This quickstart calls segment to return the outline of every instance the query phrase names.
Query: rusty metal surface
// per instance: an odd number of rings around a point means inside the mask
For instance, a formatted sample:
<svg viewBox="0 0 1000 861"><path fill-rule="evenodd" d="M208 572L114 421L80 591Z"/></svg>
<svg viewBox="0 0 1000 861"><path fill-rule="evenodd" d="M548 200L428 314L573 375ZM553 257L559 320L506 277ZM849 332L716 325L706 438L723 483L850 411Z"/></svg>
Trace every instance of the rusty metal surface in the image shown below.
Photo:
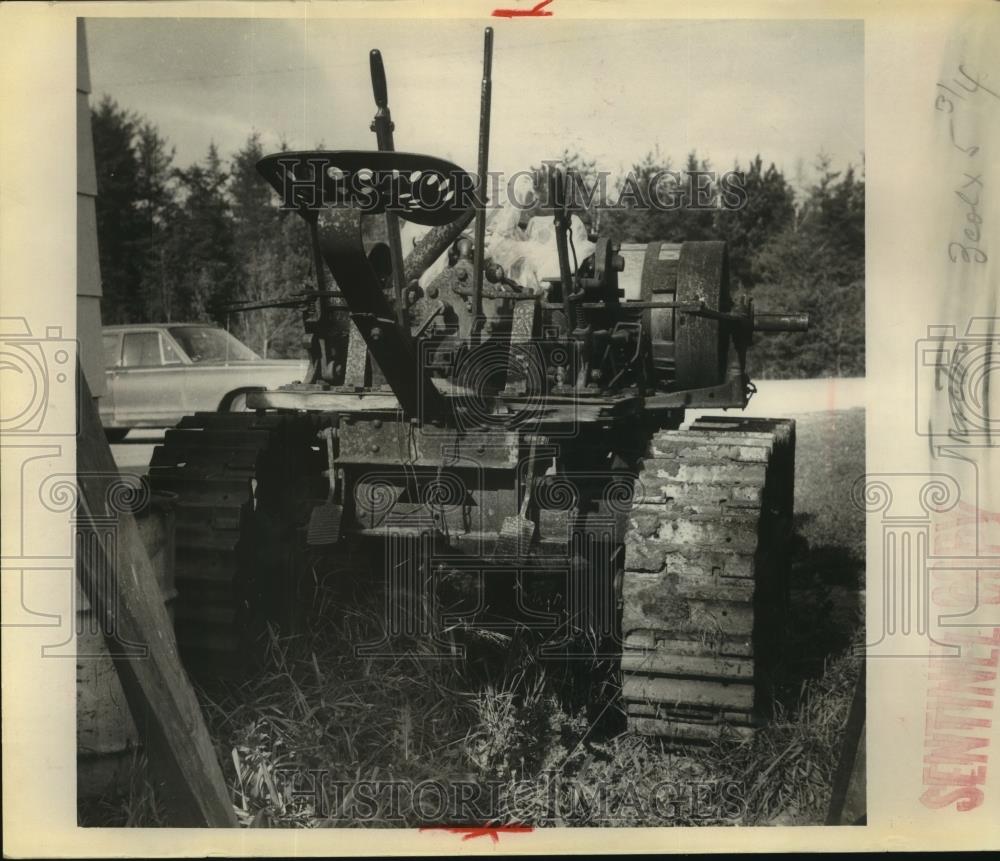
<svg viewBox="0 0 1000 861"><path fill-rule="evenodd" d="M373 358L408 416L428 421L443 418L447 408L425 368L421 365L408 332L395 323L395 316L365 253L361 229L361 212L353 209L339 209L322 212L319 222L320 243L323 255L351 309L351 319L363 337Z"/></svg>
<svg viewBox="0 0 1000 861"><path fill-rule="evenodd" d="M427 268L441 256L459 237L472 221L475 216L475 209L469 209L450 224L433 228L417 242L413 249L406 257L404 263L405 278L407 283L419 278Z"/></svg>
<svg viewBox="0 0 1000 861"><path fill-rule="evenodd" d="M625 570L622 587L623 695L632 731L691 741L715 738L727 733L746 736L763 721L770 697L763 681L774 651L787 589L787 566L781 552L791 528L791 484L794 460L794 423L783 420L732 420L725 418L695 422L688 430L661 431L654 436L638 479L625 542Z"/></svg>
<svg viewBox="0 0 1000 861"><path fill-rule="evenodd" d="M436 429L432 426L420 426L391 419L365 419L348 415L343 417L340 424L338 461L343 464L406 464L416 466L437 467L442 465L478 469L510 469L518 463L518 453L522 444L521 437L516 431L502 432L475 430L459 433L451 429Z"/></svg>
<svg viewBox="0 0 1000 861"><path fill-rule="evenodd" d="M720 321L678 312L675 316L674 358L675 364L675 388L682 390L708 387L720 384L726 375L731 334ZM680 303L704 303L710 310L726 312L730 309L727 248L725 242L688 242L681 245L677 274L676 301Z"/></svg>
<svg viewBox="0 0 1000 861"><path fill-rule="evenodd" d="M641 278L638 299L642 302L651 302L657 299L672 298L676 296L678 263L680 255L680 245L662 242L652 242L647 245L641 262L636 261L641 267ZM650 308L643 311L642 320L649 341L650 359L653 371L653 382L660 388L664 388L673 380L675 372L674 340L675 318L673 309L656 309Z"/></svg>

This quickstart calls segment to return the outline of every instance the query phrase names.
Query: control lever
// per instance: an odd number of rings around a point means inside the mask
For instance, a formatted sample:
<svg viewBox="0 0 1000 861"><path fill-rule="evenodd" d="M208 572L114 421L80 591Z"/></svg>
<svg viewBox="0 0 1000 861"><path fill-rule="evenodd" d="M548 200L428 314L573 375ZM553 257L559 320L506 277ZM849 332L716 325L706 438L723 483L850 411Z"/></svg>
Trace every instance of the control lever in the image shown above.
<svg viewBox="0 0 1000 861"><path fill-rule="evenodd" d="M387 85L384 67L380 51L374 48L370 53L370 67L373 92L377 110L370 128L376 134L379 151L394 152L394 141L393 137L394 125L388 105ZM392 269L392 277L397 321L401 329L408 335L409 329L406 323L404 301L405 279L399 220L394 212L386 211L385 216Z"/></svg>

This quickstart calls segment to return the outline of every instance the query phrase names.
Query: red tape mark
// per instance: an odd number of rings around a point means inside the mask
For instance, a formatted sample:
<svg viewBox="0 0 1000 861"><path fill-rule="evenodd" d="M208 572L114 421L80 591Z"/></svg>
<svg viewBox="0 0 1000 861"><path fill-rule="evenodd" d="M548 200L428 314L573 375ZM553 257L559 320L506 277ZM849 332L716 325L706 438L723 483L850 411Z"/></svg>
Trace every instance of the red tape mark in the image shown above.
<svg viewBox="0 0 1000 861"><path fill-rule="evenodd" d="M463 835L463 841L478 837L489 836L493 843L499 843L499 834L504 833L529 833L533 831L533 826L509 825L498 825L496 826L429 826L420 828L420 832L439 830Z"/></svg>
<svg viewBox="0 0 1000 861"><path fill-rule="evenodd" d="M544 7L550 4L553 0L542 0L529 10L520 9L500 8L492 11L492 16L505 18L524 17L547 17L552 16L553 12L544 10Z"/></svg>

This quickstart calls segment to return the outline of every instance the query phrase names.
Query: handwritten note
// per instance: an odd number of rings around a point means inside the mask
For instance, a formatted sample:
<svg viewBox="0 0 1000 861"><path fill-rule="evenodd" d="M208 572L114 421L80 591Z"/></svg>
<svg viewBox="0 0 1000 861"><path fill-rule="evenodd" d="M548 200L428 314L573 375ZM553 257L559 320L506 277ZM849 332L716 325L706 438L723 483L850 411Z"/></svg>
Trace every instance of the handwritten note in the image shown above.
<svg viewBox="0 0 1000 861"><path fill-rule="evenodd" d="M981 170L976 170L982 147L973 139L963 137L962 120L964 112L981 108L986 100L992 99L1000 103L1000 92L985 85L985 79L969 69L966 64L960 63L957 67L957 74L946 83L940 81L936 83L935 109L947 117L949 138L953 147L970 159L968 171L964 171L954 191L963 213L964 226L959 237L950 239L946 250L951 263L972 264L984 264L989 258L983 246L983 219L980 208L985 189Z"/></svg>

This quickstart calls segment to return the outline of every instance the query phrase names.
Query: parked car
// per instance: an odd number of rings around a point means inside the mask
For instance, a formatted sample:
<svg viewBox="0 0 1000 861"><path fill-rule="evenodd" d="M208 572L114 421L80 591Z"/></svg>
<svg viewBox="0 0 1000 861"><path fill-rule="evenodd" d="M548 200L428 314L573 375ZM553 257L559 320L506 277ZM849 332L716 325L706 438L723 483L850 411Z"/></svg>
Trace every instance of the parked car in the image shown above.
<svg viewBox="0 0 1000 861"><path fill-rule="evenodd" d="M113 441L121 440L132 427L172 427L184 416L197 411L231 411L245 409L247 393L272 388L304 378L308 365L306 360L265 360L228 332L215 326L203 324L133 324L103 327L103 342L106 372L106 392L99 400L99 412L108 438Z"/></svg>

